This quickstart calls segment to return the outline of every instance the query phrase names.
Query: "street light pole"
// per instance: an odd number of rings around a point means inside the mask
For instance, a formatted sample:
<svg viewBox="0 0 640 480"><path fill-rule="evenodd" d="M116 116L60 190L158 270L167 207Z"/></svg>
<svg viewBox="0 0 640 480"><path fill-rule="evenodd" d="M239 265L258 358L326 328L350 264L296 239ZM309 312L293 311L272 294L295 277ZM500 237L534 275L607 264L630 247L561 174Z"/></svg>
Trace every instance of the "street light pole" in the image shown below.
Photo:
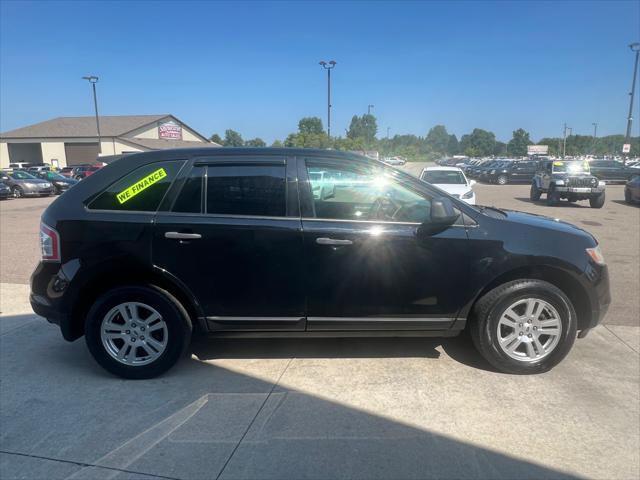
<svg viewBox="0 0 640 480"><path fill-rule="evenodd" d="M567 127L566 123L564 123L563 130L563 143L562 156L563 160L566 154L566 145L567 131L568 127Z"/></svg>
<svg viewBox="0 0 640 480"><path fill-rule="evenodd" d="M640 53L640 43L633 43L628 46L633 51L635 51L635 58L633 76L632 85L630 94L630 104L629 109L627 126L625 139L625 143L629 144L630 140L633 117L633 105L635 89L638 68L638 64Z"/></svg>
<svg viewBox="0 0 640 480"><path fill-rule="evenodd" d="M387 127L387 136L386 134L387 140L389 140L390 128L391 127Z"/></svg>
<svg viewBox="0 0 640 480"><path fill-rule="evenodd" d="M88 80L92 87L94 104L97 132L98 146L98 150L99 154L102 153L101 146L101 139L99 119L97 99L96 88L96 84L99 79L97 76L90 75L92 76L83 76L82 79Z"/></svg>
<svg viewBox="0 0 640 480"><path fill-rule="evenodd" d="M597 138L597 131L598 123L595 122L591 124L594 126L593 142L593 146L592 148L594 156L595 154Z"/></svg>
<svg viewBox="0 0 640 480"><path fill-rule="evenodd" d="M336 66L336 62L332 60L328 62L322 61L318 62L327 72L327 79L328 83L327 92L327 130L328 138L331 139L331 70Z"/></svg>
<svg viewBox="0 0 640 480"><path fill-rule="evenodd" d="M370 104L367 107L367 115L370 115L371 113L371 109L374 108L374 105Z"/></svg>

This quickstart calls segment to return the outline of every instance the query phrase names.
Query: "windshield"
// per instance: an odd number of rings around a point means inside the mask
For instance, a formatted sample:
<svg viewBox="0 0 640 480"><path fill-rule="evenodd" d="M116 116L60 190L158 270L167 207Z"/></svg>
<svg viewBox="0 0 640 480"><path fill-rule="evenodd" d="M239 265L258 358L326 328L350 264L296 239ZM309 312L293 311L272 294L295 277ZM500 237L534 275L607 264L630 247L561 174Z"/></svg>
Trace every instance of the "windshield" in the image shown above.
<svg viewBox="0 0 640 480"><path fill-rule="evenodd" d="M553 164L553 173L571 173L569 174L587 173L587 175L590 171L588 162L580 161L572 161L568 162L556 161Z"/></svg>
<svg viewBox="0 0 640 480"><path fill-rule="evenodd" d="M67 178L57 173L53 172L45 172L43 175L44 178L51 180L67 180Z"/></svg>
<svg viewBox="0 0 640 480"><path fill-rule="evenodd" d="M432 184L467 184L464 176L461 172L455 171L434 170L432 171L426 171L423 173L422 180Z"/></svg>
<svg viewBox="0 0 640 480"><path fill-rule="evenodd" d="M32 175L22 171L16 171L14 172L9 174L12 178L17 179L24 180L31 179L35 179L37 178Z"/></svg>

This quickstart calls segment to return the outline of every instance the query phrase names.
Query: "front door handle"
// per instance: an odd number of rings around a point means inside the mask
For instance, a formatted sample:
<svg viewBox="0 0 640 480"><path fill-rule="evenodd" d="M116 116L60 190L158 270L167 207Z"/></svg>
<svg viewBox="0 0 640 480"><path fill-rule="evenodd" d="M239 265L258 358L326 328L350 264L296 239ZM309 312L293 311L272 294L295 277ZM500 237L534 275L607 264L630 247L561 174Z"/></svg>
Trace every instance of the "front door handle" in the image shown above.
<svg viewBox="0 0 640 480"><path fill-rule="evenodd" d="M194 233L171 232L166 232L165 234L165 238L169 239L184 240L191 240L203 238L200 234Z"/></svg>
<svg viewBox="0 0 640 480"><path fill-rule="evenodd" d="M320 245L328 245L339 246L350 245L354 243L350 240L344 239L335 239L323 237L319 237L321 238L316 238L316 243Z"/></svg>

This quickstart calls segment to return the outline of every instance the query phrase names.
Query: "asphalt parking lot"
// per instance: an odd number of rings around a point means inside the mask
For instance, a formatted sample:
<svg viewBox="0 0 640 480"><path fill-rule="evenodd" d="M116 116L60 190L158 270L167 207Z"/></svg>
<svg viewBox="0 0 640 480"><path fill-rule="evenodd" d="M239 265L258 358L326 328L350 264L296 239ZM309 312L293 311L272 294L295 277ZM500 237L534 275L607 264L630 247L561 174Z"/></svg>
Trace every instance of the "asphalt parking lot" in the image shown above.
<svg viewBox="0 0 640 480"><path fill-rule="evenodd" d="M160 378L146 381L128 381L109 376L94 363L83 342L65 343L56 327L35 316L27 305L28 278L39 256L37 234L40 213L52 199L23 199L0 202L0 478L50 479L63 478L171 479L252 478L612 478L640 478L640 270L640 208L623 204L621 186L607 186L607 203L602 210L589 209L587 203L554 207L529 203L527 185L503 186L477 185L478 203L558 217L587 229L599 239L610 267L613 301L605 323L579 342L564 362L547 374L523 377L495 373L478 357L467 339L199 340L193 344L191 357Z"/></svg>

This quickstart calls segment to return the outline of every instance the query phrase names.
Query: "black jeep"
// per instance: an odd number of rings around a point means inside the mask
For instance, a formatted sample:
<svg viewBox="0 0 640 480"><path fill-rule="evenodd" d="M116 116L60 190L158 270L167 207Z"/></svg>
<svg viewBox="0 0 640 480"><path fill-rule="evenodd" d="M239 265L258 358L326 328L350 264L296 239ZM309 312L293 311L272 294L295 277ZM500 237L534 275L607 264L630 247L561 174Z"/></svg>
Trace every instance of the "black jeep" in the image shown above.
<svg viewBox="0 0 640 480"><path fill-rule="evenodd" d="M530 201L538 201L544 192L547 196L547 204L551 206L557 205L562 197L571 202L588 199L592 208L601 208L605 202L605 184L596 177L590 174L589 163L581 161L557 161L549 160L540 162L537 172L532 181L530 193Z"/></svg>

